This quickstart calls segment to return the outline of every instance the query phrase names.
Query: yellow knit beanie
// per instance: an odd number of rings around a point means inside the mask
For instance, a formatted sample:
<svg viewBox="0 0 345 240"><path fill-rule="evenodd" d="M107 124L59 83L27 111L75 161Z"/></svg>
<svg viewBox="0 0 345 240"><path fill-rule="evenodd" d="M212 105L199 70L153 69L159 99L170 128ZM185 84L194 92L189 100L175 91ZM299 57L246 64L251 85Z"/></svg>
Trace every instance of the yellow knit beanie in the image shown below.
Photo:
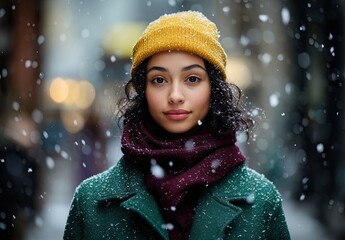
<svg viewBox="0 0 345 240"><path fill-rule="evenodd" d="M168 51L186 51L197 55L213 64L221 73L225 81L226 79L226 54L219 42L218 30L215 24L205 17L202 13L194 11L187 11L171 14L167 14L162 16L148 25L146 29L136 43L133 49L131 75L133 75L139 65L147 58L159 52Z"/></svg>

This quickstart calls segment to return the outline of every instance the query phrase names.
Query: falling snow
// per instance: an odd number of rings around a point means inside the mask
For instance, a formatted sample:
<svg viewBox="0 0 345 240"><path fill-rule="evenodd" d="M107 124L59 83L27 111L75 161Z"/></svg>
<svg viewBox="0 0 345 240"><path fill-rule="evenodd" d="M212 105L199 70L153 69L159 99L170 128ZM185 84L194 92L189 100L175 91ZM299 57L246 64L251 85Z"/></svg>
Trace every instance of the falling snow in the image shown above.
<svg viewBox="0 0 345 240"><path fill-rule="evenodd" d="M23 34L26 48L20 53L15 51L12 31L20 29L12 27L18 12L23 12L18 3L0 7L0 34L3 38L0 66L1 94L1 140L12 142L18 148L27 149L34 158L32 163L25 157L19 157L18 163L7 156L0 156L0 166L9 168L22 182L29 186L27 180L19 178L19 171L25 176L39 177L42 189L35 193L29 188L20 191L35 196L36 204L43 206L42 213L38 212L31 216L33 229L29 234L63 227L74 186L79 184L91 171L100 172L117 163L121 156L121 130L113 113L118 111L116 103L127 80L131 77L130 56L134 38L142 32L142 24L150 21L158 14L190 9L202 11L217 24L220 41L228 56L227 69L229 80L240 87L244 102L245 115L253 118L255 123L254 130L238 132L236 144L243 152L249 165L270 178L282 192L292 235L305 234L304 240L312 234L320 239L332 239L322 233L341 232L345 209L343 201L345 188L343 179L345 166L342 162L344 140L342 128L344 120L343 105L344 72L343 67L343 40L340 29L343 17L341 4L336 6L331 2L313 2L290 4L286 2L258 2L246 0L222 1L185 1L175 0L159 1L155 0L116 4L113 0L83 1L51 1L38 7L44 24L36 23L31 19L24 23L25 29L31 34ZM78 81L86 80L94 86L96 97L90 108L78 109L52 100L49 86L53 78L61 78ZM10 229L3 220L10 219L19 222L22 216L16 213L6 213L0 209L0 230ZM151 174L158 179L166 178L166 171L152 158L150 169ZM104 40L111 29L123 24L126 31L115 32L110 49L105 47ZM68 90L62 89L67 101L81 98L81 91L72 87ZM255 209L259 197L254 190L241 200ZM192 137L181 146L192 152L198 149ZM216 158L210 167L214 177L222 167ZM4 186L0 186L0 195L7 189L15 189L16 183L8 180ZM179 165L174 158L163 164L171 170ZM173 223L165 223L160 227L169 231L174 229ZM209 125L201 118L196 124L202 128ZM169 207L172 212L178 212L178 205ZM108 228L116 228L119 223L113 222ZM35 44L32 52L29 44ZM40 239L31 235L29 239ZM314 216L322 216L321 221ZM122 42L120 36L126 36ZM12 66L12 61L19 65ZM54 228L49 226L54 221ZM63 197L65 202L59 202Z"/></svg>
<svg viewBox="0 0 345 240"><path fill-rule="evenodd" d="M290 21L290 13L288 9L286 8L282 8L281 13L281 15L282 21L284 25L288 25Z"/></svg>
<svg viewBox="0 0 345 240"><path fill-rule="evenodd" d="M188 140L187 142L186 140L185 147L187 150L193 150L195 146L195 144L193 140Z"/></svg>
<svg viewBox="0 0 345 240"><path fill-rule="evenodd" d="M271 107L277 107L279 103L279 93L275 93L271 95L270 94L269 100L269 104L270 102Z"/></svg>
<svg viewBox="0 0 345 240"><path fill-rule="evenodd" d="M317 144L316 149L318 153L322 153L324 150L324 145L322 143L318 143L320 144Z"/></svg>
<svg viewBox="0 0 345 240"><path fill-rule="evenodd" d="M151 162L151 174L157 178L163 178L165 174L165 172L163 168L157 164L156 160L152 159Z"/></svg>

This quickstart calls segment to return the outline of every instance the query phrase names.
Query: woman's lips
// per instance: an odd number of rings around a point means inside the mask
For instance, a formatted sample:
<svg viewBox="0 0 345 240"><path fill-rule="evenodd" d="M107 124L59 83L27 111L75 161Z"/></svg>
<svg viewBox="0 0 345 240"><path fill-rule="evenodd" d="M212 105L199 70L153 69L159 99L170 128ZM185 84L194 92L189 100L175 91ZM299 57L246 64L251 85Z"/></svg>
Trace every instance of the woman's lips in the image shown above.
<svg viewBox="0 0 345 240"><path fill-rule="evenodd" d="M172 120L179 121L183 120L187 118L191 112L191 111L184 110L178 109L176 110L171 110L164 112L165 116L169 119Z"/></svg>

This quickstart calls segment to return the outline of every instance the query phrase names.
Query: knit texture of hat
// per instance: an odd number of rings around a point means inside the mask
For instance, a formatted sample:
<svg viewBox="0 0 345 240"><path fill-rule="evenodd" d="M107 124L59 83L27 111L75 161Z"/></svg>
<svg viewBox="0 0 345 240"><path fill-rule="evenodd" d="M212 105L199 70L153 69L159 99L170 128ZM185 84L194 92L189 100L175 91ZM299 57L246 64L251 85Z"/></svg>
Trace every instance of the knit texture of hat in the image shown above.
<svg viewBox="0 0 345 240"><path fill-rule="evenodd" d="M140 64L147 58L159 52L168 51L183 51L195 54L213 64L221 73L225 81L226 79L226 73L225 69L227 56L219 41L218 31L216 25L203 15L202 13L194 11L187 11L164 15L149 24L146 29L136 43L133 49L131 75L133 75Z"/></svg>

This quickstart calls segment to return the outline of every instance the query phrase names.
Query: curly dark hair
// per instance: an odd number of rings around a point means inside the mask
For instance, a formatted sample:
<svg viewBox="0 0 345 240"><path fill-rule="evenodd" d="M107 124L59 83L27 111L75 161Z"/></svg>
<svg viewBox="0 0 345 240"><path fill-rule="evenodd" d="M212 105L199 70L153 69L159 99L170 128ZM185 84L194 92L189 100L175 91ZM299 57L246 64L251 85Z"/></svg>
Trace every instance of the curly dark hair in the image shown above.
<svg viewBox="0 0 345 240"><path fill-rule="evenodd" d="M239 87L224 80L219 70L215 66L204 60L206 69L209 75L211 84L211 90L210 109L207 117L210 121L213 134L218 135L240 132L245 132L249 135L249 131L254 125L254 121L241 104L242 93ZM146 59L138 68L129 81L125 84L125 97L121 98L118 104L118 110L117 114L120 123L121 120L128 121L139 121L149 116L148 106L145 95L146 81L146 71L148 59Z"/></svg>

